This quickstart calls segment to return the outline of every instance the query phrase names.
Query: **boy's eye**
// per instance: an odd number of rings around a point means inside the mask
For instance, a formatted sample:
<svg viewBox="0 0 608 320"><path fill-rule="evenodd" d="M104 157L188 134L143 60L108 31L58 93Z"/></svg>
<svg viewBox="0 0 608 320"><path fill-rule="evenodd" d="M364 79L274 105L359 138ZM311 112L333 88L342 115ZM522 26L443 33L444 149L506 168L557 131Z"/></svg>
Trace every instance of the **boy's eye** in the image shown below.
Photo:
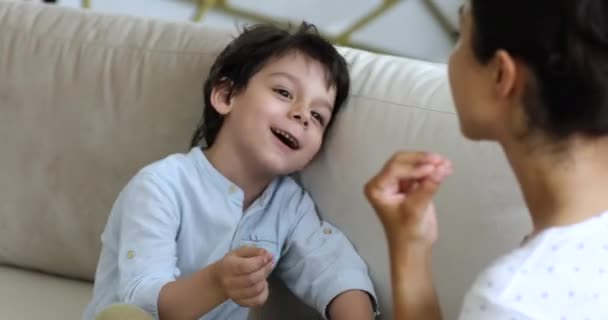
<svg viewBox="0 0 608 320"><path fill-rule="evenodd" d="M292 96L290 92L284 89L273 89L274 91L280 95L285 98L292 99Z"/></svg>
<svg viewBox="0 0 608 320"><path fill-rule="evenodd" d="M320 113L313 111L311 114L313 118L317 120L322 125L324 125L324 119L322 115Z"/></svg>

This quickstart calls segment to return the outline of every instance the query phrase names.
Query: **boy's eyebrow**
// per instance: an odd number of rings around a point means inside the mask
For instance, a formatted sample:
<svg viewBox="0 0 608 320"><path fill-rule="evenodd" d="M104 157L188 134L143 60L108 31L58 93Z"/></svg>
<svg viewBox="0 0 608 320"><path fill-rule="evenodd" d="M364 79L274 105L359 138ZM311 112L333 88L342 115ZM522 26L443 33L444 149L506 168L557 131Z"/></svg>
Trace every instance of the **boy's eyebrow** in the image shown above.
<svg viewBox="0 0 608 320"><path fill-rule="evenodd" d="M269 75L273 77L277 76L281 76L285 77L298 84L300 84L300 83L299 79L291 74L284 72L279 71L277 72L272 73Z"/></svg>
<svg viewBox="0 0 608 320"><path fill-rule="evenodd" d="M464 14L464 4L463 4L459 6L458 13L459 16L461 19Z"/></svg>

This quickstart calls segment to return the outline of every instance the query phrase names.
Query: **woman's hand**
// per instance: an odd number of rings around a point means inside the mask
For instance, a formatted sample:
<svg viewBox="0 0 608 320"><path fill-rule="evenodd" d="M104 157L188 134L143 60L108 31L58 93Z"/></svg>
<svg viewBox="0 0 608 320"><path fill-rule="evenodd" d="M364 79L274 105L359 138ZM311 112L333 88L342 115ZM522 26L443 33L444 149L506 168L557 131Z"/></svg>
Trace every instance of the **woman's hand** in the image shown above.
<svg viewBox="0 0 608 320"><path fill-rule="evenodd" d="M390 244L401 243L431 245L437 240L437 222L432 199L441 183L452 171L451 163L446 159L436 154L420 152L399 152L389 159L380 172L365 185L365 194L383 224L386 235Z"/></svg>

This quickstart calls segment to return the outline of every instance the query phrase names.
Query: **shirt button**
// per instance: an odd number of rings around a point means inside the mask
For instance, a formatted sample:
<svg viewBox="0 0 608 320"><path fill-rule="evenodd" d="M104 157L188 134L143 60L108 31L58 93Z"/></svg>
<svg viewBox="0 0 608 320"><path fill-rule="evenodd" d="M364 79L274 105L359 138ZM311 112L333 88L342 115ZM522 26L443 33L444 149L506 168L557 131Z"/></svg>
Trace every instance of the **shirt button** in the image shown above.
<svg viewBox="0 0 608 320"><path fill-rule="evenodd" d="M235 185L231 185L228 190L230 194L232 194L236 192L237 191L237 187Z"/></svg>
<svg viewBox="0 0 608 320"><path fill-rule="evenodd" d="M330 228L326 228L323 230L324 234L328 235L332 234L332 229Z"/></svg>

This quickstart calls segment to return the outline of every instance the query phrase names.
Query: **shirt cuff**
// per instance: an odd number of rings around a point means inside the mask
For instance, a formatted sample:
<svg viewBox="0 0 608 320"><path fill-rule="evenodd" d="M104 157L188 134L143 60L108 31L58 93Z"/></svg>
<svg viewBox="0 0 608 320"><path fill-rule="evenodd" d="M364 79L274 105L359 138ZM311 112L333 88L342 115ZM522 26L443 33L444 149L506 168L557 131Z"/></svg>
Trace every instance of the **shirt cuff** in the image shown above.
<svg viewBox="0 0 608 320"><path fill-rule="evenodd" d="M137 287L132 296L125 302L128 303L133 304L141 308L152 315L155 319L159 320L158 304L161 288L166 284L174 280L172 279L156 279L154 280L148 280L148 282Z"/></svg>
<svg viewBox="0 0 608 320"><path fill-rule="evenodd" d="M377 297L371 280L367 274L358 270L349 270L343 272L330 282L325 284L321 295L316 299L315 308L320 312L324 319L327 319L328 311L328 307L332 300L342 293L352 290L359 290L368 293L372 300L372 304L376 317L379 313L378 308Z"/></svg>

